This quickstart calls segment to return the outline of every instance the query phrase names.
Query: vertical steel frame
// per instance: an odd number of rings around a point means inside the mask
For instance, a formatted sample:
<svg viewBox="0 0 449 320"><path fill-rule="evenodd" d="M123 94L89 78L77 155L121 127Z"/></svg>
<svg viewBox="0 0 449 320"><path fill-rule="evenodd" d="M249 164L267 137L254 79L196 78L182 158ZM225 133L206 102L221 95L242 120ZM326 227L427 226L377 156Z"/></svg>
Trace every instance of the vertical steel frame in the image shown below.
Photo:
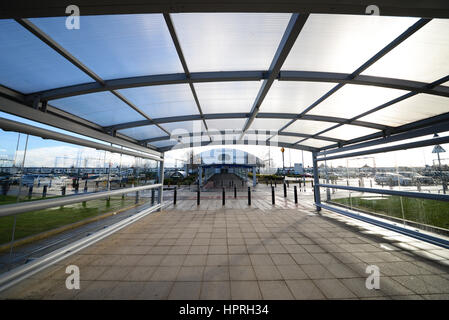
<svg viewBox="0 0 449 320"><path fill-rule="evenodd" d="M158 178L161 185L158 194L158 204L162 205L163 201L163 193L164 175L164 154L161 155L162 160L160 161L159 162ZM157 210L159 211L162 209L160 208Z"/></svg>
<svg viewBox="0 0 449 320"><path fill-rule="evenodd" d="M317 158L317 154L316 152L312 152L313 167L314 183L314 200L317 210L317 211L321 211L321 200L320 195L319 176L318 163Z"/></svg>

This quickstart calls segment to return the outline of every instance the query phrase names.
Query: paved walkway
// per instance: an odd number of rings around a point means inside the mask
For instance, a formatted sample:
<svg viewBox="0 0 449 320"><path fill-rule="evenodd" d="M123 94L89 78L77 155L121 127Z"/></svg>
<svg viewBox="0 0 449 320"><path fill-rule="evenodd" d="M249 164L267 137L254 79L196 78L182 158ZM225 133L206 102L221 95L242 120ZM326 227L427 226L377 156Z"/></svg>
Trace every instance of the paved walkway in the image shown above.
<svg viewBox="0 0 449 320"><path fill-rule="evenodd" d="M432 245L325 211L317 216L311 202L305 200L300 206L280 198L273 209L269 196L253 198L252 206L248 207L246 199L229 199L223 209L220 199L214 199L211 194L198 208L194 199L179 200L176 208L172 205L162 212L151 214L105 239L1 293L0 298L27 299L449 299L449 251ZM80 268L81 290L67 290L65 286L65 267L74 263ZM380 289L368 290L365 285L367 265L376 265L380 271Z"/></svg>

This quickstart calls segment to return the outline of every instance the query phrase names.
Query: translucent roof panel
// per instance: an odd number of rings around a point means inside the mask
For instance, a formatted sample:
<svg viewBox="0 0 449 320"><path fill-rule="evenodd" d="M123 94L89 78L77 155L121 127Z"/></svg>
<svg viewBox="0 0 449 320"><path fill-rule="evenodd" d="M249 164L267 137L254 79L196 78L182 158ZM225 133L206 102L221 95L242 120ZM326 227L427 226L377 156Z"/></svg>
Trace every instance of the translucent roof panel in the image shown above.
<svg viewBox="0 0 449 320"><path fill-rule="evenodd" d="M158 148L164 147L173 146L179 143L178 141L173 139L168 139L170 140L164 140L152 142L150 144Z"/></svg>
<svg viewBox="0 0 449 320"><path fill-rule="evenodd" d="M221 143L224 141L226 142L224 143L233 144L234 139L235 140L238 141L240 137L240 134L236 134L228 133L223 135L215 134L211 134L212 141L216 143Z"/></svg>
<svg viewBox="0 0 449 320"><path fill-rule="evenodd" d="M316 139L310 138L312 139L308 139L297 144L299 146L303 145L304 146L309 146L315 148L321 148L335 143L323 140Z"/></svg>
<svg viewBox="0 0 449 320"><path fill-rule="evenodd" d="M408 91L371 86L359 85L346 85L317 106L307 113L309 114L322 115L345 118L351 118L400 96L406 93Z"/></svg>
<svg viewBox="0 0 449 320"><path fill-rule="evenodd" d="M190 72L213 71L259 70L267 70L274 56L278 46L288 24L291 14L279 13L184 13L180 14L172 14L172 19Z"/></svg>
<svg viewBox="0 0 449 320"><path fill-rule="evenodd" d="M101 126L108 126L116 124L141 120L145 120L146 119L110 92L97 92L99 93L94 93L53 100L52 99L51 105L70 113L100 125Z"/></svg>
<svg viewBox="0 0 449 320"><path fill-rule="evenodd" d="M287 136L282 136L278 135L269 140L272 142L276 142L275 141L282 143L288 143L293 144L303 139L304 138L299 137Z"/></svg>
<svg viewBox="0 0 449 320"><path fill-rule="evenodd" d="M152 118L157 118L175 116L199 114L190 86L186 84L172 84L170 85L166 85L142 87L119 90L122 94Z"/></svg>
<svg viewBox="0 0 449 320"><path fill-rule="evenodd" d="M254 144L257 142L257 144L262 145L269 145L267 144L275 145L275 142L267 142L267 138L268 139L273 135L268 132L269 133L248 133L243 136L242 140L245 141L245 140L249 142L247 143Z"/></svg>
<svg viewBox="0 0 449 320"><path fill-rule="evenodd" d="M196 132L194 133L204 132L205 128L202 120L195 120L191 121L187 121L177 122L165 123L161 124L162 127L168 131L174 136L178 135L179 134L189 133Z"/></svg>
<svg viewBox="0 0 449 320"><path fill-rule="evenodd" d="M250 112L252 106L255 100L262 83L255 81L243 81L241 82L221 82L199 83L194 84L201 106L202 110L204 114L213 113L235 113Z"/></svg>
<svg viewBox="0 0 449 320"><path fill-rule="evenodd" d="M155 125L147 125L149 126L144 126L120 130L117 132L119 132L133 138L137 140L141 140L158 137L164 136L168 135L165 132Z"/></svg>
<svg viewBox="0 0 449 320"><path fill-rule="evenodd" d="M426 82L432 82L449 74L449 65L448 61L449 57L449 19L434 19L427 24L382 58L365 71L363 74L376 76L396 78Z"/></svg>
<svg viewBox="0 0 449 320"><path fill-rule="evenodd" d="M282 68L284 70L296 70L351 73L364 63L403 32L417 20L416 18L395 17L360 15L311 14L296 41Z"/></svg>
<svg viewBox="0 0 449 320"><path fill-rule="evenodd" d="M330 137L343 140L348 140L360 137L378 132L380 130L358 126L345 124L339 127L326 132L321 135L323 136Z"/></svg>
<svg viewBox="0 0 449 320"><path fill-rule="evenodd" d="M285 129L284 132L302 133L307 134L316 134L324 130L336 125L336 123L320 121L303 120L301 119L297 120Z"/></svg>
<svg viewBox="0 0 449 320"><path fill-rule="evenodd" d="M92 82L92 79L49 47L35 36L13 20L0 20L0 50L1 54L0 63L0 84L23 93L30 93L50 89L56 87L73 85L79 83Z"/></svg>
<svg viewBox="0 0 449 320"><path fill-rule="evenodd" d="M44 18L31 19L32 22L88 67L104 79L109 79L145 75L182 72L183 69L162 14L136 14L134 15L116 15L82 16L80 20L80 28L76 30L67 29L65 25L66 17Z"/></svg>
<svg viewBox="0 0 449 320"><path fill-rule="evenodd" d="M277 131L279 130L291 120L287 119L274 119L260 118L256 118L252 123L249 129L254 130L266 130Z"/></svg>
<svg viewBox="0 0 449 320"><path fill-rule="evenodd" d="M279 81L275 81L270 89L261 106L260 112L292 113L299 113L317 100L335 86L335 83L313 82Z"/></svg>
<svg viewBox="0 0 449 320"><path fill-rule="evenodd" d="M206 122L208 126L209 131L216 130L242 130L244 125L245 125L246 118L236 118L234 119L222 119L206 120Z"/></svg>
<svg viewBox="0 0 449 320"><path fill-rule="evenodd" d="M418 94L388 107L366 116L359 120L377 123L390 126L399 126L408 123L420 120L440 114L449 112L449 98L425 94Z"/></svg>

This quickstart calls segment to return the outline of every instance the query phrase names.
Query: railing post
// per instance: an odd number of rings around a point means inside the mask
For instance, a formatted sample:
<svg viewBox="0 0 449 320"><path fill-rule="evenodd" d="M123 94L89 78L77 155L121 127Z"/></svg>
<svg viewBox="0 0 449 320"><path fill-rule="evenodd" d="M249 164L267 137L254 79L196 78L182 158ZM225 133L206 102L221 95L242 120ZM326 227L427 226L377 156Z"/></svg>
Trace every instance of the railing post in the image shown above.
<svg viewBox="0 0 449 320"><path fill-rule="evenodd" d="M225 206L225 189L223 186L222 191L222 205Z"/></svg>
<svg viewBox="0 0 449 320"><path fill-rule="evenodd" d="M272 185L271 187L272 201L272 205L275 205L275 189Z"/></svg>
<svg viewBox="0 0 449 320"><path fill-rule="evenodd" d="M161 155L162 160L159 163L159 180L161 184L158 195L158 204L161 204L162 206L163 200L163 193L164 175L164 154ZM159 212L162 209L158 209Z"/></svg>
<svg viewBox="0 0 449 320"><path fill-rule="evenodd" d="M248 205L251 206L251 189L252 188L248 187Z"/></svg>
<svg viewBox="0 0 449 320"><path fill-rule="evenodd" d="M294 199L296 205L298 202L297 187L298 186L294 186Z"/></svg>
<svg viewBox="0 0 449 320"><path fill-rule="evenodd" d="M151 189L151 205L154 205L155 199L155 189ZM125 195L124 193L123 196Z"/></svg>
<svg viewBox="0 0 449 320"><path fill-rule="evenodd" d="M176 205L177 199L177 188L175 185L174 190L174 205Z"/></svg>

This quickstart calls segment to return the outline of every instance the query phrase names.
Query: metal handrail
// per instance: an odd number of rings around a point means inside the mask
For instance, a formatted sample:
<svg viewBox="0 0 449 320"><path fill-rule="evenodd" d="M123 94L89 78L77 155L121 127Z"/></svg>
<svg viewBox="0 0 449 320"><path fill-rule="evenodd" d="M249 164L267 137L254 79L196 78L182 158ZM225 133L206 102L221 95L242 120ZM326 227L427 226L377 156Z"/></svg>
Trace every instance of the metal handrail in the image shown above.
<svg viewBox="0 0 449 320"><path fill-rule="evenodd" d="M347 186L328 184L318 184L318 188L319 187L334 189L339 189L353 191L371 193L391 195L396 196L400 196L414 198L428 199L432 200L445 201L449 202L449 195L445 195L429 193L424 193L409 191L389 190L383 189L367 188Z"/></svg>
<svg viewBox="0 0 449 320"><path fill-rule="evenodd" d="M10 204L0 206L0 217L14 215L32 211L45 209L60 206L92 200L108 197L110 196L123 194L131 192L136 192L149 189L161 188L163 184L154 184L121 189L104 191L92 193L76 194L63 197L42 200L32 201Z"/></svg>

